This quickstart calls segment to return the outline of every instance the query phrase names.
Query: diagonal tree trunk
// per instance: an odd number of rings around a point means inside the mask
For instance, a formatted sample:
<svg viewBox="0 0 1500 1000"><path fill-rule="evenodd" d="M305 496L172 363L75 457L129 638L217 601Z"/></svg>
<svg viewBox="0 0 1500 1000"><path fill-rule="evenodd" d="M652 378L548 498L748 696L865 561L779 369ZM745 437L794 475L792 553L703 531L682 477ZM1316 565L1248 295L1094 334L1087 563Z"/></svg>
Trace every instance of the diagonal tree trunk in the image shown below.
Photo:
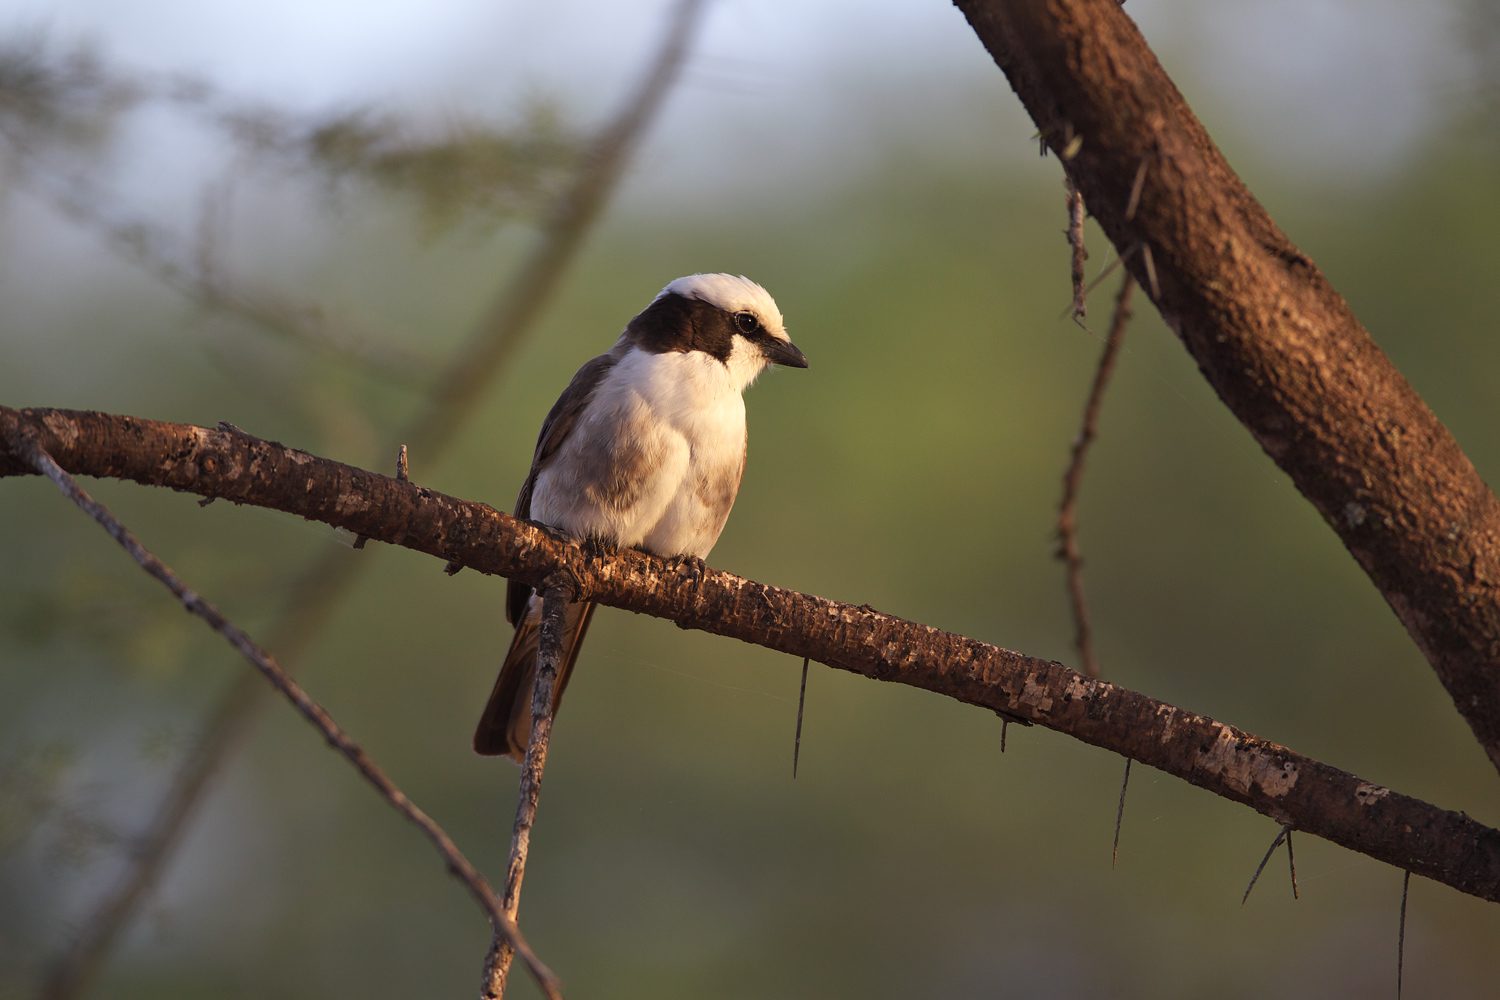
<svg viewBox="0 0 1500 1000"><path fill-rule="evenodd" d="M1231 169L1145 42L1137 27L1115 0L955 0L1019 97L1102 228L1223 401L1340 537L1420 647L1493 763L1500 769L1500 504L1453 438L1387 358L1314 264L1291 243Z"/></svg>

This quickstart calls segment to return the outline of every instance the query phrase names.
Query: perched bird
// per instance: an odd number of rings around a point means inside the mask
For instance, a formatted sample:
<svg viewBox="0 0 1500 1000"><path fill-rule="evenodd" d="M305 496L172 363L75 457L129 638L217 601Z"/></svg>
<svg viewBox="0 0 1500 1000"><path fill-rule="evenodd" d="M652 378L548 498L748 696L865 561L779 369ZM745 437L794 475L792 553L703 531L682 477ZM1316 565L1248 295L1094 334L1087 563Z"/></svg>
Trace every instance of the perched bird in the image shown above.
<svg viewBox="0 0 1500 1000"><path fill-rule="evenodd" d="M560 529L574 537L692 561L707 557L724 527L743 475L747 441L743 392L769 364L807 368L807 358L789 341L779 309L761 285L729 274L698 274L673 280L625 329L612 349L582 366L547 415L513 513ZM531 727L531 694L536 666L542 599L533 587L511 581L505 610L516 631L472 742L477 754L523 759ZM591 601L567 606L561 665L552 705L555 711L575 663L594 608Z"/></svg>

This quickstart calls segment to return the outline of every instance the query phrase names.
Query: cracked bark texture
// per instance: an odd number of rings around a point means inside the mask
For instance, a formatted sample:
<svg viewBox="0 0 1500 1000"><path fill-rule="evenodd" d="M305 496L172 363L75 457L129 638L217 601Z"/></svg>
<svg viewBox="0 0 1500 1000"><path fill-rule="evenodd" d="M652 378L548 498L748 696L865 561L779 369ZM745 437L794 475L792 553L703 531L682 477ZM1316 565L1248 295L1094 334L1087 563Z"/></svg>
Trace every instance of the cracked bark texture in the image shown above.
<svg viewBox="0 0 1500 1000"><path fill-rule="evenodd" d="M570 540L489 507L315 456L226 427L218 430L91 412L0 407L0 476L30 474L16 443L30 437L71 473L124 479L292 513L484 572L543 586L559 572L572 582L576 596L774 649L880 680L902 683L1026 720L1129 757L1257 810L1279 822L1491 901L1500 901L1500 831L1372 783L1222 723L1045 661L889 615L755 582L710 568L695 582L654 556L630 549L613 556L591 556Z"/></svg>
<svg viewBox="0 0 1500 1000"><path fill-rule="evenodd" d="M1129 254L1128 266L1223 401L1338 535L1420 647L1493 763L1500 769L1500 504L1453 438L1380 349L1311 260L1294 246L1236 176L1117 0L955 0L1055 152L1082 141L1063 165L1093 215L1123 256L1136 247L1150 250L1157 282L1149 280L1146 254ZM1145 177L1133 217L1128 211L1133 184L1144 163Z"/></svg>

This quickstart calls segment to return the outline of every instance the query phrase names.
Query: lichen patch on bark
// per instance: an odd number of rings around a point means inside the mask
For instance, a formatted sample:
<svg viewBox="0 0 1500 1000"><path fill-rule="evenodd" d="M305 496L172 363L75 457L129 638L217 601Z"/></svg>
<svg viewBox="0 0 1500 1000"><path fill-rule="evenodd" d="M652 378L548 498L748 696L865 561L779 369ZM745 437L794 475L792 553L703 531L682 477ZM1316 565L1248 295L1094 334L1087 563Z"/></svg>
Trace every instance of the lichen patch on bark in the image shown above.
<svg viewBox="0 0 1500 1000"><path fill-rule="evenodd" d="M1212 743L1199 752L1196 763L1198 767L1220 777L1226 785L1248 796L1257 785L1262 794L1275 798L1285 796L1298 782L1298 769L1294 763L1266 752L1260 741L1250 741L1231 727L1215 722L1217 733Z"/></svg>

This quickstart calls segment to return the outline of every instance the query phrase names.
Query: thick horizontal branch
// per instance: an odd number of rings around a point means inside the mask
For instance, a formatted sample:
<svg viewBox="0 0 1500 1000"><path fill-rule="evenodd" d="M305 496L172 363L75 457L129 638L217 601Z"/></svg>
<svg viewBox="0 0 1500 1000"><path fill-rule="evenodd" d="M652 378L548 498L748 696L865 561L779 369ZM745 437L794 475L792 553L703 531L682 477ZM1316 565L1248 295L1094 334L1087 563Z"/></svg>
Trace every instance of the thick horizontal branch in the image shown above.
<svg viewBox="0 0 1500 1000"><path fill-rule="evenodd" d="M0 408L0 477L30 472L5 443L29 435L71 473L129 480L284 511L472 568L538 585L564 581L580 598L672 620L680 626L724 635L880 680L903 683L1036 723L1164 771L1295 828L1490 901L1500 901L1500 831L1369 782L1232 727L1039 659L880 613L755 582L711 568L699 578L684 577L663 560L635 550L599 557L541 527L471 502L258 439L231 427L218 430L89 412Z"/></svg>
<svg viewBox="0 0 1500 1000"><path fill-rule="evenodd" d="M1117 0L955 0L1078 187L1090 210L1226 405L1320 512L1387 600L1429 661L1493 762L1500 768L1500 505L1453 438L1376 344L1311 260L1296 248L1236 176Z"/></svg>

